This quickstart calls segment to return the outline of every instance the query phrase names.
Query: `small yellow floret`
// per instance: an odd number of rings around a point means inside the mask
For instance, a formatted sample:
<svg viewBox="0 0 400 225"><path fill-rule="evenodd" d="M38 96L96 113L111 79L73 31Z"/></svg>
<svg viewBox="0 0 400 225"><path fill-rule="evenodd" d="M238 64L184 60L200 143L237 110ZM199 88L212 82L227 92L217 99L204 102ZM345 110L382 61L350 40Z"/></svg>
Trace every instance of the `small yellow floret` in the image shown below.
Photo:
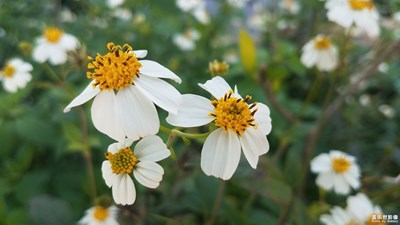
<svg viewBox="0 0 400 225"><path fill-rule="evenodd" d="M332 44L330 38L329 38L325 36L321 36L314 39L314 46L317 50L318 49L322 50L330 48Z"/></svg>
<svg viewBox="0 0 400 225"><path fill-rule="evenodd" d="M49 27L44 30L44 35L47 40L48 41L52 43L57 43L60 39L63 33L63 31L55 27Z"/></svg>
<svg viewBox="0 0 400 225"><path fill-rule="evenodd" d="M15 72L15 67L9 64L6 64L6 65L2 71L1 70L2 75L9 78L13 76Z"/></svg>
<svg viewBox="0 0 400 225"><path fill-rule="evenodd" d="M337 157L339 158L334 158L332 161L332 166L333 170L337 173L343 173L348 171L351 165L351 162L347 159L343 157Z"/></svg>
<svg viewBox="0 0 400 225"><path fill-rule="evenodd" d="M374 8L374 3L370 0L349 0L350 7L355 10L362 10L366 9L370 10Z"/></svg>
<svg viewBox="0 0 400 225"><path fill-rule="evenodd" d="M105 156L109 161L111 165L112 171L112 172L116 174L127 174L132 173L133 170L138 161L136 157L134 155L130 147L127 147L123 149L120 149L117 153L113 154L109 152L105 152Z"/></svg>
<svg viewBox="0 0 400 225"><path fill-rule="evenodd" d="M100 206L96 206L94 209L93 215L94 219L101 222L106 220L109 214L109 213L108 209Z"/></svg>

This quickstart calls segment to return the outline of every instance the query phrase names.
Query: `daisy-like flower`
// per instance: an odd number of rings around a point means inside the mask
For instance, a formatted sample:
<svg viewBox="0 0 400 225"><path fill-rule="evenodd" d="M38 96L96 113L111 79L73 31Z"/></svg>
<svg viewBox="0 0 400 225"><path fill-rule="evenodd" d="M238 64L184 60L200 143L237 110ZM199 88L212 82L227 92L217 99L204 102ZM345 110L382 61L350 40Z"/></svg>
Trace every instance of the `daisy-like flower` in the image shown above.
<svg viewBox="0 0 400 225"><path fill-rule="evenodd" d="M84 217L77 223L80 225L119 225L119 224L116 219L116 218L118 211L117 207L113 206L111 206L107 208L97 205L87 210Z"/></svg>
<svg viewBox="0 0 400 225"><path fill-rule="evenodd" d="M301 62L308 68L312 68L310 67L316 66L318 70L323 71L331 71L337 67L338 61L338 51L335 45L333 45L329 37L322 35L318 35L313 39L306 43L302 49Z"/></svg>
<svg viewBox="0 0 400 225"><path fill-rule="evenodd" d="M191 94L187 94L183 95L183 100L176 115L171 114L166 118L167 122L173 125L181 127L195 127L204 125L214 121L217 128L207 138L202 149L201 158L201 167L205 174L214 176L226 180L231 178L239 163L242 148L244 154L251 167L256 168L259 156L268 152L269 148L269 144L266 136L270 133L272 127L269 108L265 105L261 103L257 103L247 104L252 96L247 96L243 99L238 93L236 87L234 92L223 78L217 76L203 84L198 85L213 95L216 99L210 100L200 96Z"/></svg>
<svg viewBox="0 0 400 225"><path fill-rule="evenodd" d="M14 93L15 92L20 88L24 88L27 84L32 78L32 76L29 72L33 69L32 65L20 59L16 58L10 60L6 63L4 68L0 71L0 79L3 83L3 86L6 91Z"/></svg>
<svg viewBox="0 0 400 225"><path fill-rule="evenodd" d="M182 11L191 13L200 23L204 24L208 24L210 19L209 20L209 15L206 8L206 4L204 0L176 0L176 4Z"/></svg>
<svg viewBox="0 0 400 225"><path fill-rule="evenodd" d="M332 214L325 214L321 215L320 220L320 221L326 225L355 225L356 223L355 217L354 219L351 213L350 213L346 210L340 207L336 206L330 210L330 213Z"/></svg>
<svg viewBox="0 0 400 225"><path fill-rule="evenodd" d="M159 137L154 135L145 137L137 143L133 152L130 147L132 145L133 141L129 139L116 143L110 145L105 155L107 159L102 163L102 171L103 177L107 185L112 188L112 193L114 200L117 204L127 205L134 204L136 197L136 190L131 176L132 172L136 180L143 185L149 188L154 188L158 187L162 179L164 172L163 168L155 162L157 162L170 156L170 152L167 147Z"/></svg>
<svg viewBox="0 0 400 225"><path fill-rule="evenodd" d="M356 27L362 28L370 37L375 37L379 36L380 32L379 22L379 15L377 10L372 0L328 0L325 6L328 10L327 15L328 19L336 23L345 28L350 28L354 23Z"/></svg>
<svg viewBox="0 0 400 225"><path fill-rule="evenodd" d="M157 112L154 103L171 113L176 113L182 98L180 94L173 86L158 78L168 78L180 83L181 79L171 71L156 62L148 60L137 60L147 55L147 50L132 51L132 47L126 44L122 47L109 42L107 46L109 50L108 54L102 55L98 54L96 59L89 57L92 62L88 64L88 69L93 71L87 72L87 77L93 80L80 95L75 98L63 111L68 112L71 108L82 104L95 97L91 109L91 113L94 126L101 132L118 141L124 140L126 137L135 140L145 136L155 134L158 132L160 124Z"/></svg>
<svg viewBox="0 0 400 225"><path fill-rule="evenodd" d="M359 179L360 177L360 173L359 168L354 157L347 154L343 152L336 150L332 150L328 153L323 153L314 158L311 162L311 171L318 174L316 181L317 185L326 190L330 190L332 189L338 194L348 194L351 190L350 186L355 189L359 189L360 183Z"/></svg>
<svg viewBox="0 0 400 225"><path fill-rule="evenodd" d="M196 43L195 42L200 39L200 34L197 30L193 29L189 29L184 32L185 33L180 34L176 34L173 36L173 40L174 44L184 51L190 51L195 49L196 45Z"/></svg>
<svg viewBox="0 0 400 225"><path fill-rule="evenodd" d="M66 33L59 29L55 27L49 27L44 30L43 35L39 37L36 41L36 45L33 50L33 59L39 63L43 63L47 60L54 65L64 64L67 60L67 52L72 50L79 46L79 41L73 35Z"/></svg>
<svg viewBox="0 0 400 225"><path fill-rule="evenodd" d="M380 207L373 204L369 198L364 194L362 193L358 193L357 195L353 196L349 196L347 199L347 211L356 219L356 223L354 224L372 224L383 225L387 223L381 223L372 221L375 216L375 220L378 215L382 215L382 211Z"/></svg>

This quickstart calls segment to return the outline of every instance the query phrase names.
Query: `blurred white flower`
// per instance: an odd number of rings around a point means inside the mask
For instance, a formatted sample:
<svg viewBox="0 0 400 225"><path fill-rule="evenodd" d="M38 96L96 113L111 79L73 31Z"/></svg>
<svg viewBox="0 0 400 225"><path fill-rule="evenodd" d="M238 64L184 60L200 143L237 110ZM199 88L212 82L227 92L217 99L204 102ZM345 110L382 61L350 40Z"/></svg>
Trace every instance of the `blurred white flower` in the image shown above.
<svg viewBox="0 0 400 225"><path fill-rule="evenodd" d="M33 59L39 63L43 63L47 60L54 65L64 64L67 60L67 52L73 50L79 46L79 42L73 35L65 33L61 30L55 27L49 27L44 30L44 34L36 40L36 44L33 50Z"/></svg>
<svg viewBox="0 0 400 225"><path fill-rule="evenodd" d="M107 208L105 208L101 206L95 206L91 208L90 208L86 211L85 216L77 223L80 225L119 225L119 224L116 219L118 208L114 206L111 206Z"/></svg>
<svg viewBox="0 0 400 225"><path fill-rule="evenodd" d="M251 0L227 0L227 3L233 7L238 8L244 8L244 6Z"/></svg>
<svg viewBox="0 0 400 225"><path fill-rule="evenodd" d="M107 0L106 3L106 5L110 8L115 8L123 4L124 2L124 0Z"/></svg>
<svg viewBox="0 0 400 225"><path fill-rule="evenodd" d="M379 15L377 10L372 0L328 0L325 5L328 11L327 14L328 19L346 28L350 28L354 24L358 27L362 28L370 37L375 37L379 36L380 32L379 22Z"/></svg>
<svg viewBox="0 0 400 225"><path fill-rule="evenodd" d="M113 16L122 20L125 20L126 21L131 19L133 15L132 14L130 10L125 8L115 8L112 13Z"/></svg>
<svg viewBox="0 0 400 225"><path fill-rule="evenodd" d="M393 19L398 22L400 22L400 11L397 12L393 14Z"/></svg>
<svg viewBox="0 0 400 225"><path fill-rule="evenodd" d="M134 140L138 139L145 136L155 134L158 132L160 124L155 104L171 113L177 113L178 106L182 99L180 93L170 84L160 78L168 78L180 83L181 79L171 71L156 62L148 60L144 60L138 61L138 58L144 58L147 54L146 50L133 51L131 46L126 44L122 47L109 42L107 46L109 52L104 55L97 54L96 59L90 58L92 61L87 68L94 71L87 73L87 77L93 80L80 95L75 98L63 111L68 112L72 108L80 105L88 101L94 97L94 101L91 109L92 120L95 127L101 132L118 141L123 140L127 137Z"/></svg>
<svg viewBox="0 0 400 225"><path fill-rule="evenodd" d="M268 14L266 12L262 11L260 12L256 12L251 15L247 20L247 24L249 28L253 29L256 31L265 31L267 27L266 26L266 22L268 18Z"/></svg>
<svg viewBox="0 0 400 225"><path fill-rule="evenodd" d="M176 0L176 4L182 11L191 13L200 23L204 24L208 24L209 22L209 15L207 11L205 1L203 0Z"/></svg>
<svg viewBox="0 0 400 225"><path fill-rule="evenodd" d="M336 150L332 150L328 153L323 153L314 158L311 162L311 171L318 174L316 181L317 185L325 190L329 190L333 189L335 193L340 194L350 194L351 188L358 189L360 186L360 174L359 167L356 163L356 159L352 156L340 151Z"/></svg>
<svg viewBox="0 0 400 225"><path fill-rule="evenodd" d="M176 115L170 113L167 118L167 122L173 125L181 127L196 127L208 124L214 121L216 128L206 139L201 152L201 167L205 174L211 175L224 180L230 179L238 166L242 149L245 156L251 167L256 168L259 156L268 152L269 148L269 144L266 135L269 134L272 128L269 108L265 105L261 103L247 104L251 97L242 98L238 93L236 86L234 92L223 78L217 76L203 84L198 85L213 95L217 99L211 101L201 96L190 94L183 95L183 100Z"/></svg>
<svg viewBox="0 0 400 225"><path fill-rule="evenodd" d="M280 6L280 7L284 9L293 14L297 14L300 10L300 6L297 0L283 0L279 2Z"/></svg>
<svg viewBox="0 0 400 225"><path fill-rule="evenodd" d="M329 37L320 34L310 41L306 43L302 49L301 62L308 68L316 66L318 70L323 71L331 71L337 67L338 61L338 51L336 47L332 43Z"/></svg>
<svg viewBox="0 0 400 225"><path fill-rule="evenodd" d="M132 172L136 180L143 185L149 188L157 188L161 182L164 171L163 169L157 162L170 156L170 152L159 136L151 135L143 138L137 143L133 152L130 147L134 141L128 139L110 145L105 155L107 159L102 163L102 174L107 186L112 188L112 193L114 201L118 204L125 205L129 205L134 203L136 198L136 190L131 176Z"/></svg>
<svg viewBox="0 0 400 225"><path fill-rule="evenodd" d="M336 206L330 210L330 213L332 214L325 214L321 215L320 220L320 221L326 225L350 225L355 224L355 220L352 215L346 210L340 207Z"/></svg>
<svg viewBox="0 0 400 225"><path fill-rule="evenodd" d="M32 78L32 76L30 73L33 69L32 65L18 58L17 58L9 60L6 64L4 68L0 71L0 81L2 81L3 85L3 87L6 91L14 93L15 92L20 88L24 88L27 84Z"/></svg>
<svg viewBox="0 0 400 225"><path fill-rule="evenodd" d="M394 117L395 113L394 109L390 106L385 104L378 106L378 110L386 117L390 119Z"/></svg>
<svg viewBox="0 0 400 225"><path fill-rule="evenodd" d="M369 106L371 102L371 99L369 95L368 94L364 94L360 96L359 99L359 103L363 106Z"/></svg>
<svg viewBox="0 0 400 225"><path fill-rule="evenodd" d="M355 224L373 224L372 219L373 215L377 216L382 214L382 209L378 206L374 206L372 202L370 200L366 195L362 193L358 193L357 195L353 196L349 196L347 199L347 210L352 216L355 220Z"/></svg>
<svg viewBox="0 0 400 225"><path fill-rule="evenodd" d="M174 44L184 51L189 51L194 50L196 46L195 42L200 39L200 34L197 30L193 29L189 29L184 32L185 33L176 34L172 37Z"/></svg>
<svg viewBox="0 0 400 225"><path fill-rule="evenodd" d="M234 50L228 50L228 52L227 50L223 56L223 60L230 64L235 64L239 61L239 57L237 52Z"/></svg>
<svg viewBox="0 0 400 225"><path fill-rule="evenodd" d="M76 14L75 14L70 10L67 8L63 8L60 14L60 17L61 21L66 22L72 22L76 21Z"/></svg>
<svg viewBox="0 0 400 225"><path fill-rule="evenodd" d="M135 25L139 25L146 21L146 15L142 13L139 12L135 14L133 20L133 21Z"/></svg>
<svg viewBox="0 0 400 225"><path fill-rule="evenodd" d="M389 69L389 65L388 64L383 62L384 63L380 63L378 67L378 71L382 73L387 73Z"/></svg>

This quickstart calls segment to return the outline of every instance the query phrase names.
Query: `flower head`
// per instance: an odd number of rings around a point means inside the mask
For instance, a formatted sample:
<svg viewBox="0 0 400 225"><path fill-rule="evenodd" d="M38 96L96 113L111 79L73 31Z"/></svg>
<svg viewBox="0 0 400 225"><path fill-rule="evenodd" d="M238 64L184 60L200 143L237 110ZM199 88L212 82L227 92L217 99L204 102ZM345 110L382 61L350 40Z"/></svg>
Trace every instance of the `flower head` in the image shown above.
<svg viewBox="0 0 400 225"><path fill-rule="evenodd" d="M204 0L176 0L176 4L182 11L186 12L190 12L200 23L204 24L208 24L209 22L209 15L206 9L206 4Z"/></svg>
<svg viewBox="0 0 400 225"><path fill-rule="evenodd" d="M379 18L378 12L372 0L328 0L325 6L328 10L327 15L328 19L346 28L350 28L354 24L358 27L363 29L371 37L375 37L379 36L380 30L378 22Z"/></svg>
<svg viewBox="0 0 400 225"><path fill-rule="evenodd" d="M358 193L357 195L353 196L349 196L347 199L347 210L356 220L356 224L377 224L379 225L384 224L386 223L381 223L375 222L375 223L372 221L374 214L375 216L383 214L382 213L382 209L378 206L374 206L370 199L364 194L362 193Z"/></svg>
<svg viewBox="0 0 400 225"><path fill-rule="evenodd" d="M340 151L336 150L332 150L328 153L323 153L314 158L311 162L311 171L318 174L316 182L318 186L326 190L330 190L332 189L338 194L346 194L350 193L350 187L355 189L359 188L360 184L359 178L360 174L359 168L355 161L354 157Z"/></svg>
<svg viewBox="0 0 400 225"><path fill-rule="evenodd" d="M133 175L139 183L149 188L154 188L158 187L162 179L164 172L163 168L155 162L157 162L168 157L170 152L159 136L151 135L152 136L147 136L138 142L133 152L130 147L134 141L127 139L121 142L115 143L110 145L105 155L106 159L102 165L102 169L103 177L107 185L112 188L112 193L114 200L117 204L127 205L134 204L136 197L136 190L131 175L133 172Z"/></svg>
<svg viewBox="0 0 400 225"><path fill-rule="evenodd" d="M201 168L207 175L211 175L226 180L231 178L238 165L242 149L247 160L253 168L256 168L259 156L268 152L269 148L269 144L266 137L270 132L272 127L269 108L265 105L261 103L249 103L251 97L247 95L244 99L238 94L237 89L234 92L222 77L217 76L203 84L198 84L204 89L214 96L216 100L210 100L200 96L191 94L183 95L183 100L176 115L171 114L166 118L167 122L173 125L183 127L192 127L201 126L213 122L217 128L207 138L204 144L201 155Z"/></svg>
<svg viewBox="0 0 400 225"><path fill-rule="evenodd" d="M116 219L116 218L118 211L117 207L113 206L106 208L102 206L98 205L95 206L91 208L90 208L86 211L85 215L78 223L78 224L83 225L117 225L119 224Z"/></svg>
<svg viewBox="0 0 400 225"><path fill-rule="evenodd" d="M302 50L301 61L305 66L309 68L315 65L318 70L325 71L331 71L337 67L338 61L338 52L336 46L333 45L329 37L322 35L318 35L313 39L305 44Z"/></svg>
<svg viewBox="0 0 400 225"><path fill-rule="evenodd" d="M228 72L229 68L229 64L224 61L221 61L216 60L209 62L209 71L212 75L217 76L222 76L226 74Z"/></svg>
<svg viewBox="0 0 400 225"><path fill-rule="evenodd" d="M49 59L51 64L56 65L65 63L67 60L67 52L72 50L76 48L79 44L78 40L72 35L64 32L58 28L54 27L49 27L44 30L43 35L38 38L36 42L36 45L33 50L33 57L36 62L42 63Z"/></svg>
<svg viewBox="0 0 400 225"><path fill-rule="evenodd" d="M332 214L324 214L320 217L320 221L323 223L327 225L356 225L356 222L355 217L354 219L351 213L350 213L346 210L340 207L336 206L330 210L330 213Z"/></svg>
<svg viewBox="0 0 400 225"><path fill-rule="evenodd" d="M81 94L74 99L63 111L68 112L71 108L82 104L95 97L91 110L91 113L94 126L100 131L118 141L123 141L126 137L135 140L148 135L152 135L157 133L160 125L158 115L154 103L171 113L176 113L181 100L181 95L173 86L158 78L168 78L180 83L181 79L169 70L156 62L148 60L137 60L148 55L146 50L133 51L131 46L127 45L121 46L110 43L107 46L109 51L105 55L98 54L96 58L88 57L91 61L88 66L87 78L92 79L92 81Z"/></svg>
<svg viewBox="0 0 400 225"><path fill-rule="evenodd" d="M200 34L197 30L193 29L189 29L182 33L176 34L173 36L173 40L174 44L184 51L190 51L195 49L196 45L196 43L195 42L200 39Z"/></svg>
<svg viewBox="0 0 400 225"><path fill-rule="evenodd" d="M15 92L20 88L24 88L27 84L32 78L30 71L32 71L32 65L17 58L13 59L12 59L5 64L4 68L0 70L0 80L3 82L3 86L6 91L11 92Z"/></svg>

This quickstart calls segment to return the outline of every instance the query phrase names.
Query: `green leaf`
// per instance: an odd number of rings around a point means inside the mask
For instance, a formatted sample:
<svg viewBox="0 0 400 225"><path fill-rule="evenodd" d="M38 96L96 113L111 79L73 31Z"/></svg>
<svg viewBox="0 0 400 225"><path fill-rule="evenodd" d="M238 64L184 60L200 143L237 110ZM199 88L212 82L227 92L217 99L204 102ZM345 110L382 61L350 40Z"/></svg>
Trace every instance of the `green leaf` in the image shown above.
<svg viewBox="0 0 400 225"><path fill-rule="evenodd" d="M239 50L242 63L247 73L252 74L254 73L256 65L256 50L255 43L251 36L243 29L240 29L239 34Z"/></svg>
<svg viewBox="0 0 400 225"><path fill-rule="evenodd" d="M49 179L49 174L45 171L31 171L23 176L22 178L16 186L15 188L17 197L20 202L25 203L31 198L39 193L41 193L46 192L44 188L48 179Z"/></svg>
<svg viewBox="0 0 400 225"><path fill-rule="evenodd" d="M71 216L70 209L67 204L63 200L53 197L44 195L33 198L31 201L29 208L29 214L30 218L34 225L55 225L53 224L62 225L68 225L72 224L72 220Z"/></svg>
<svg viewBox="0 0 400 225"><path fill-rule="evenodd" d="M17 120L16 125L17 133L26 140L31 142L35 144L40 144L49 145L53 144L54 140L57 140L56 135L57 133L53 125L49 122L42 118L34 116L26 116Z"/></svg>

